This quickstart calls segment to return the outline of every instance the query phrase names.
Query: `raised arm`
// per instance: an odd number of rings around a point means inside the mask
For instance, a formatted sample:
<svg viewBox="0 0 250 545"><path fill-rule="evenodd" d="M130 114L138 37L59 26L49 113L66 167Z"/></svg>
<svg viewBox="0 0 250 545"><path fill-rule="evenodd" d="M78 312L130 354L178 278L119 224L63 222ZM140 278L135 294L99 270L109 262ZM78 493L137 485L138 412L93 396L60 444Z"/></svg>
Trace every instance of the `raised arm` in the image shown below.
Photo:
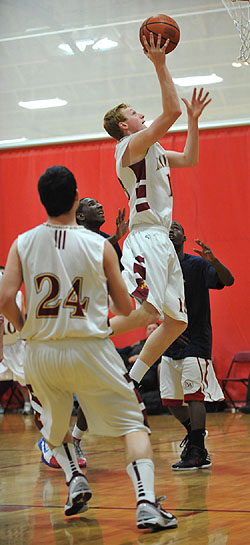
<svg viewBox="0 0 250 545"><path fill-rule="evenodd" d="M15 241L11 247L9 253L3 277L0 284L0 311L16 329L20 331L24 324L24 318L22 312L16 304L16 295L22 283L22 269L20 260L17 249L17 241Z"/></svg>
<svg viewBox="0 0 250 545"><path fill-rule="evenodd" d="M200 240L195 238L195 242L200 246L200 249L194 248L194 251L200 255L200 256L208 261L212 264L216 271L218 275L221 282L226 286L231 286L234 282L234 278L228 268L224 265L215 257L210 248L210 247L205 244Z"/></svg>
<svg viewBox="0 0 250 545"><path fill-rule="evenodd" d="M121 314L125 316L129 315L133 308L132 301L120 272L119 264L118 259L116 253L111 244L107 240L105 243L104 250L103 265L105 274L107 278L108 288L108 292L112 300L113 304L110 310L116 314Z"/></svg>
<svg viewBox="0 0 250 545"><path fill-rule="evenodd" d="M162 36L158 35L156 46L152 32L150 35L150 43L148 43L144 35L144 52L148 59L153 63L160 86L161 90L162 104L162 113L153 122L149 127L134 134L128 146L127 154L129 158L125 159L123 166L137 162L143 158L147 152L148 148L166 134L169 129L181 114L181 110L179 100L175 86L166 65L166 57L165 50L169 42L168 39L162 48L160 46Z"/></svg>
<svg viewBox="0 0 250 545"><path fill-rule="evenodd" d="M125 216L125 207L122 212L120 208L119 208L118 212L118 216L116 218L116 230L115 234L109 237L108 239L110 243L114 246L126 233L128 229L128 221L124 222Z"/></svg>
<svg viewBox="0 0 250 545"><path fill-rule="evenodd" d="M184 150L183 152L167 151L167 155L170 167L174 168L195 166L198 162L199 154L199 141L198 120L204 109L211 101L211 99L207 100L209 93L207 92L203 95L203 88L201 88L197 97L197 90L195 87L190 104L186 98L182 98L187 110L188 118L188 132Z"/></svg>

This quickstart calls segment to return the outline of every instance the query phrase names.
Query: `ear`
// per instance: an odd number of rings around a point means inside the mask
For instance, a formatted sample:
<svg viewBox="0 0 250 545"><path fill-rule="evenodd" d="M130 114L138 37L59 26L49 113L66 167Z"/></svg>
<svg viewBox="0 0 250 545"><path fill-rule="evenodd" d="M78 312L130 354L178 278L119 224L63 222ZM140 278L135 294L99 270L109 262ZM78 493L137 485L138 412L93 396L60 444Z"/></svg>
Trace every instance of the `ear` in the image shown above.
<svg viewBox="0 0 250 545"><path fill-rule="evenodd" d="M80 221L85 221L86 217L85 219L85 216L83 212L78 212L76 215L77 219L82 220Z"/></svg>
<svg viewBox="0 0 250 545"><path fill-rule="evenodd" d="M184 236L184 240L183 238L184 242L187 240L185 234Z"/></svg>
<svg viewBox="0 0 250 545"><path fill-rule="evenodd" d="M79 194L78 189L76 189L75 200L75 202L76 200L79 205Z"/></svg>
<svg viewBox="0 0 250 545"><path fill-rule="evenodd" d="M126 122L124 121L120 121L118 124L118 125L121 130L124 130L128 128L128 126Z"/></svg>

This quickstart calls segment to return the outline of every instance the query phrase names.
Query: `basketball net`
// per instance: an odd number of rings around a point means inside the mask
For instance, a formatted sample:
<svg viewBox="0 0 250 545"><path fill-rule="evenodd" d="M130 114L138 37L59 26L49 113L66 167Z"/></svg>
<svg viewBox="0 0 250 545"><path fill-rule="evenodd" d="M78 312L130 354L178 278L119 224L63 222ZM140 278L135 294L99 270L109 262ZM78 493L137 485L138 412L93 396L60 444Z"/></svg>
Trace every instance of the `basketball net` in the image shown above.
<svg viewBox="0 0 250 545"><path fill-rule="evenodd" d="M250 4L250 0L222 0L222 1L234 23L235 26L240 35L241 42L240 53L238 60L250 64Z"/></svg>

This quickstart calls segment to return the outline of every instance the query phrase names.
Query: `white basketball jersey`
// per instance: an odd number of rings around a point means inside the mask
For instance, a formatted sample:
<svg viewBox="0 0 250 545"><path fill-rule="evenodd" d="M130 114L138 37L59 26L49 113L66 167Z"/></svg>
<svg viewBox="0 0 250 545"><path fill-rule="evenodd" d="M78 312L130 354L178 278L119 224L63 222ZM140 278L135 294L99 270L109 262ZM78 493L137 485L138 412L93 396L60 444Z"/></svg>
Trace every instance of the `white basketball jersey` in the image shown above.
<svg viewBox="0 0 250 545"><path fill-rule="evenodd" d="M118 178L129 199L130 215L129 225L130 229L134 226L142 224L156 224L164 226L169 230L172 220L172 194L170 182L170 171L166 151L158 142L152 145L148 150L144 159L135 164L128 167L122 167L122 159L130 140L133 135L129 135L117 143L115 154L116 162L116 169Z"/></svg>
<svg viewBox="0 0 250 545"><path fill-rule="evenodd" d="M4 346L13 345L17 343L17 342L20 338L20 333L15 329L14 325L9 322L5 316L4 319L3 340L3 344ZM16 297L16 303L20 310L22 309L23 295L21 291L19 290ZM3 275L2 271L1 273L0 271L0 282Z"/></svg>
<svg viewBox="0 0 250 545"><path fill-rule="evenodd" d="M80 226L57 226L46 223L26 232L18 237L18 252L21 260L25 287L27 319L21 333L22 339L33 340L50 340L79 337L95 337L106 338L112 330L108 325L108 302L107 281L103 268L103 257L105 238Z"/></svg>

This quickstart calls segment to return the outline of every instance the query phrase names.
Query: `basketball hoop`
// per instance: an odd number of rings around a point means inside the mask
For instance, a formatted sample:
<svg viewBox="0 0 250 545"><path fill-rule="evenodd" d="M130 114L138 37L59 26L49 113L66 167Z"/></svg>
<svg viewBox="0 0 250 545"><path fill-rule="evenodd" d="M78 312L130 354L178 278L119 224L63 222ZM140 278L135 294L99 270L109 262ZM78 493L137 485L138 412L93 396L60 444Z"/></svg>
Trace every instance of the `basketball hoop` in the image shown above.
<svg viewBox="0 0 250 545"><path fill-rule="evenodd" d="M241 42L240 53L238 60L250 64L250 4L250 0L222 0L222 1L234 23L235 26L240 35Z"/></svg>

